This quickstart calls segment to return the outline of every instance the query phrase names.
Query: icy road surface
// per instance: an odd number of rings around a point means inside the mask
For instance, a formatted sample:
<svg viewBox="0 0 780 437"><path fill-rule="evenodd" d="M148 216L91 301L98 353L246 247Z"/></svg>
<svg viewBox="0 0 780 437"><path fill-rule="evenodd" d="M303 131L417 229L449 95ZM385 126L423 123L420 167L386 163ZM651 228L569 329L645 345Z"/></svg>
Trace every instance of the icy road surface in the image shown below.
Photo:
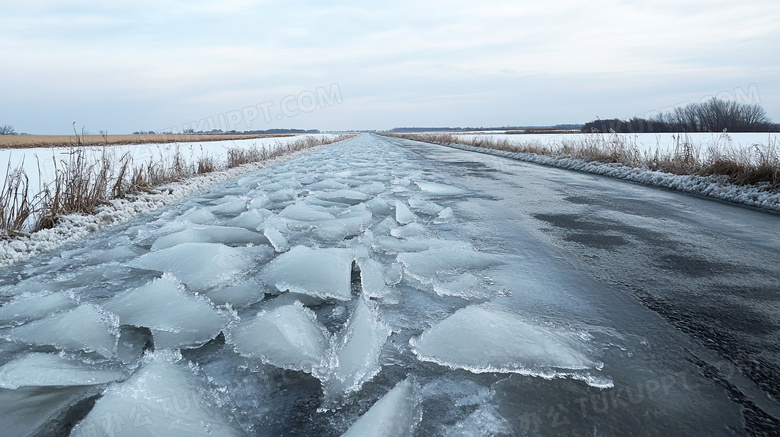
<svg viewBox="0 0 780 437"><path fill-rule="evenodd" d="M17 436L286 435L362 436L667 435L772 435L779 426L780 219L774 215L633 184L410 141L364 135L239 178L147 216L93 235L74 245L2 271L0 286L0 434Z"/></svg>

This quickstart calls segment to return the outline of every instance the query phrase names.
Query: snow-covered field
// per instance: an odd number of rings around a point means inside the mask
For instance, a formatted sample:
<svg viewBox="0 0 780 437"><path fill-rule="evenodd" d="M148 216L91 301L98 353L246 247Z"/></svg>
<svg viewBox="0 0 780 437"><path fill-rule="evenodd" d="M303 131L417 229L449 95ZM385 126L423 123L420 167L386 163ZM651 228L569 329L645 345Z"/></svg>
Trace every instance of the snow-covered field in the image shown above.
<svg viewBox="0 0 780 437"><path fill-rule="evenodd" d="M243 140L171 143L157 144L118 145L102 147L79 147L86 152L84 156L88 165L101 160L104 153L116 163L126 155L131 156L135 166L140 166L152 162L169 162L178 151L187 163L196 163L200 157L211 157L217 162L226 163L228 149L236 148L266 147L270 150L278 146L299 140L305 136L312 136L316 138L331 138L337 135L325 134L308 135L272 138L262 138ZM60 147L51 148L0 149L0 180L4 180L8 170L23 169L29 179L30 195L32 196L39 192L38 188L52 183L56 176L57 167L62 168L61 161L68 162L71 153L75 148Z"/></svg>
<svg viewBox="0 0 780 437"><path fill-rule="evenodd" d="M658 151L662 153L673 153L678 145L688 142L704 157L713 150L723 151L742 150L757 147L764 148L770 145L780 148L780 133L670 133L616 134L505 134L498 133L491 134L473 133L475 134L456 134L458 138L469 140L479 138L491 139L495 141L507 141L513 144L532 143L557 147L567 143L573 143L593 141L594 138L608 142L618 141L632 147L636 147L640 152L652 154Z"/></svg>

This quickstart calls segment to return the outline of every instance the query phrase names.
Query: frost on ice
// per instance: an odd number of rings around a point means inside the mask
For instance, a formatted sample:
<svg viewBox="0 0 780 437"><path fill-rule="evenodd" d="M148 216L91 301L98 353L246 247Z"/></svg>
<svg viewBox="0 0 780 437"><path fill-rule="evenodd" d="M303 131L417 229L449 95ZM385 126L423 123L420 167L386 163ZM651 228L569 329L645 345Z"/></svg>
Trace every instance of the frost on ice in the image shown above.
<svg viewBox="0 0 780 437"><path fill-rule="evenodd" d="M586 347L571 335L528 323L519 315L489 304L461 309L423 333L419 338L411 340L413 351L420 360L434 362L448 367L464 369L476 373L495 372L524 374L547 377L565 376L565 374L557 373L555 369L576 370L592 369L601 366L586 356Z"/></svg>
<svg viewBox="0 0 780 437"><path fill-rule="evenodd" d="M296 246L289 251L280 255L265 266L261 272L261 277L266 284L274 286L280 291L288 291L311 296L325 300L333 299L343 301L348 301L352 298L350 281L353 255L351 250L334 248L322 249L312 249L302 246Z"/></svg>
<svg viewBox="0 0 780 437"><path fill-rule="evenodd" d="M112 357L116 351L118 331L115 318L102 312L93 305L87 304L66 312L53 315L6 331L5 336L12 341L20 341L37 345L50 345L63 350L96 352L106 357Z"/></svg>
<svg viewBox="0 0 780 437"><path fill-rule="evenodd" d="M389 392L378 401L345 432L341 437L365 437L369 436L384 437L402 437L412 435L420 417L419 410L419 402L413 381L409 377L398 384Z"/></svg>
<svg viewBox="0 0 780 437"><path fill-rule="evenodd" d="M195 290L200 291L208 288L242 273L252 266L252 260L240 248L233 248L217 243L183 243L176 246L143 255L129 264L132 266L149 270L171 273Z"/></svg>
<svg viewBox="0 0 780 437"><path fill-rule="evenodd" d="M0 367L0 388L7 389L17 389L21 387L70 386L80 386L104 384L124 379L124 373L115 370L99 369L76 360L72 360L56 354L38 353L30 353L5 364Z"/></svg>
<svg viewBox="0 0 780 437"><path fill-rule="evenodd" d="M289 305L282 305L271 310L262 312L250 321L239 324L229 335L229 341L240 355L252 358L258 358L269 364L286 369L303 371L309 373L322 366L330 344L327 332L317 320L313 311L304 307L299 301Z"/></svg>
<svg viewBox="0 0 780 437"><path fill-rule="evenodd" d="M381 369L379 358L380 353L390 333L388 329L379 321L372 306L365 299L359 298L351 317L345 329L339 335L335 357L337 365L331 368L323 383L323 388L327 399L334 399L351 392L359 390L362 385L374 377Z"/></svg>
<svg viewBox="0 0 780 437"><path fill-rule="evenodd" d="M111 386L95 404L92 410L71 432L72 437L93 436L151 436L186 437L202 435L243 436L247 435L227 409L221 404L205 382L173 357L155 353L143 367L126 381Z"/></svg>
<svg viewBox="0 0 780 437"><path fill-rule="evenodd" d="M228 318L214 310L206 299L193 296L183 290L180 283L168 275L162 278L113 298L100 305L107 311L117 315L121 324L146 327L152 331L155 347L170 349L197 347L216 337L228 323Z"/></svg>

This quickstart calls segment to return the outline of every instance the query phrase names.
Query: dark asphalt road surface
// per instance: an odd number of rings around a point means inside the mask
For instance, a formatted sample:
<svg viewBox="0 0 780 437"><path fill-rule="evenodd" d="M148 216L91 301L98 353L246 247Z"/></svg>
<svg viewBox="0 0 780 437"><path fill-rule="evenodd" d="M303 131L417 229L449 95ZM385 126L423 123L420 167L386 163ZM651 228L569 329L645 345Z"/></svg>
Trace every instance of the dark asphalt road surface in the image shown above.
<svg viewBox="0 0 780 437"><path fill-rule="evenodd" d="M450 168L453 180L490 198L490 202L506 208L507 218L570 265L625 296L629 296L662 317L666 324L682 334L667 351L697 367L701 375L723 389L730 400L740 406L747 431L754 435L779 435L780 431L780 261L780 215L632 183L435 145L394 139L392 141L425 158ZM641 332L643 326L632 326Z"/></svg>

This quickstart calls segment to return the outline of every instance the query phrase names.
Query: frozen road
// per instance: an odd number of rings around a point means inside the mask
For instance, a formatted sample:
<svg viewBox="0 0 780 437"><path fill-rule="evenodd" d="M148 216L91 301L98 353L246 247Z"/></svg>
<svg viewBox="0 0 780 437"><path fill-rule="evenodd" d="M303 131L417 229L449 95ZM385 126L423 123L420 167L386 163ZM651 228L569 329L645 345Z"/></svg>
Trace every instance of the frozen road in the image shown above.
<svg viewBox="0 0 780 437"><path fill-rule="evenodd" d="M780 216L628 183L406 140L363 135L246 176L132 222L96 234L78 244L0 272L0 430L16 435L129 436L162 435L509 435L776 435L780 426Z"/></svg>
<svg viewBox="0 0 780 437"><path fill-rule="evenodd" d="M640 322L641 308L624 313L616 307L613 316L621 331L651 338L651 331L661 336L647 346L659 358L667 354L673 359L693 363L701 374L717 380L732 400L744 407L745 419L756 433L773 430L777 433L780 395L780 226L780 216L728 204L596 176L534 165L488 155L479 155L441 146L394 140L416 154L450 167L447 171L462 185L490 198L472 201L482 210L478 221L499 217L512 225L485 226L487 234L509 226L510 230L498 238L511 243L515 238L534 239L537 246L561 258L569 267L605 285L600 305L608 312L613 292L633 298L662 317L662 324ZM538 275L546 269L540 265Z"/></svg>

